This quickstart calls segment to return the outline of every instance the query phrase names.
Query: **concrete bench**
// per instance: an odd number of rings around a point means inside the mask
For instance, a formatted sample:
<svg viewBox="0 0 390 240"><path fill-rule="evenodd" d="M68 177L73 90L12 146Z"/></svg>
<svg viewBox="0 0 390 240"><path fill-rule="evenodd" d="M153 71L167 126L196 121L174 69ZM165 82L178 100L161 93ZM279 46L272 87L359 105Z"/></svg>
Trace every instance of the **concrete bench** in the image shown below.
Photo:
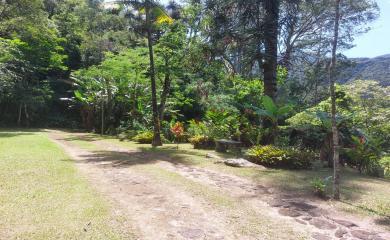
<svg viewBox="0 0 390 240"><path fill-rule="evenodd" d="M228 151L226 150L229 150L236 153L241 153L241 149L242 143L237 141L222 139L220 139L215 141L216 143L216 149L215 147L216 152L219 152L224 153Z"/></svg>

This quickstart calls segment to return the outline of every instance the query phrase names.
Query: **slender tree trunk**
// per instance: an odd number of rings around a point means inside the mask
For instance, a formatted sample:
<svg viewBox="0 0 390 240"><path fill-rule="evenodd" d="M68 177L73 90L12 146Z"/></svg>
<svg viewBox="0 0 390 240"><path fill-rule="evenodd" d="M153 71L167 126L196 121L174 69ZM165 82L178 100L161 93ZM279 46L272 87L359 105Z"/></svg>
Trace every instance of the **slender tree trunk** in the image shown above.
<svg viewBox="0 0 390 240"><path fill-rule="evenodd" d="M159 108L159 114L160 122L162 122L163 121L166 103L170 90L171 83L171 79L169 67L169 62L166 58L165 62L165 66L166 70L164 82L163 89L161 96L161 98Z"/></svg>
<svg viewBox="0 0 390 240"><path fill-rule="evenodd" d="M88 105L87 108L87 129L90 131L92 131L94 127L94 111L93 107L92 107Z"/></svg>
<svg viewBox="0 0 390 240"><path fill-rule="evenodd" d="M133 86L132 103L131 115L132 119L132 123L133 125L135 118L136 120L137 110L137 96L138 80L138 73L136 73L136 80Z"/></svg>
<svg viewBox="0 0 390 240"><path fill-rule="evenodd" d="M155 68L153 51L152 32L152 28L150 16L150 11L151 5L150 0L146 0L146 15L147 35L149 52L150 64L150 76L151 80L152 96L153 121L154 129L154 137L152 142L152 146L156 147L157 146L162 146L162 143L160 133L160 122L157 101L156 85L155 72Z"/></svg>
<svg viewBox="0 0 390 240"><path fill-rule="evenodd" d="M335 70L337 61L337 57L336 55L337 51L337 47L339 35L340 10L341 0L335 0L335 16L334 35L332 43L332 56L331 63L329 67L330 92L331 96L331 109L332 131L332 143L334 170L334 182L333 186L334 194L334 199L339 200L340 198L340 177L339 154L339 136L336 119L336 115L337 111L336 106L335 81Z"/></svg>
<svg viewBox="0 0 390 240"><path fill-rule="evenodd" d="M101 102L101 135L104 135L104 117L105 119L104 110L104 99L102 99Z"/></svg>
<svg viewBox="0 0 390 240"><path fill-rule="evenodd" d="M314 100L314 104L317 104L318 102L318 95L319 73L321 69L321 53L322 47L318 47L316 56L317 58L317 59L314 70L314 75L315 87ZM320 41L322 41L322 33L320 36Z"/></svg>
<svg viewBox="0 0 390 240"><path fill-rule="evenodd" d="M264 38L265 52L263 68L264 78L264 88L265 94L275 100L277 91L277 85L276 81L277 77L277 64L278 30L278 22L279 16L280 0L265 0L264 2L265 16L265 24L264 28L265 36Z"/></svg>
<svg viewBox="0 0 390 240"><path fill-rule="evenodd" d="M26 126L29 127L30 125L30 119L27 107L27 106L26 102L24 105L24 109L26 121Z"/></svg>
<svg viewBox="0 0 390 240"><path fill-rule="evenodd" d="M105 80L107 96L106 111L106 115L108 119L108 121L106 121L106 124L109 128L113 122L112 121L113 117L112 116L112 99L113 97L111 85L111 80L110 80L106 78Z"/></svg>
<svg viewBox="0 0 390 240"><path fill-rule="evenodd" d="M23 107L22 103L19 103L18 116L17 124L19 128L21 124L22 109L22 105Z"/></svg>

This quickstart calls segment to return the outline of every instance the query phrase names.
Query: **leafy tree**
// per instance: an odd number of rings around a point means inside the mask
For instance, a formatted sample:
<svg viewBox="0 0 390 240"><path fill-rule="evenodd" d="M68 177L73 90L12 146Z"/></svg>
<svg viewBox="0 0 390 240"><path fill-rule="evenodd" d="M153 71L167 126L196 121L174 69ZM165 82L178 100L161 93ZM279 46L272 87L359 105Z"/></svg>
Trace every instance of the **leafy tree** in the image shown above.
<svg viewBox="0 0 390 240"><path fill-rule="evenodd" d="M337 57L336 53L337 53L338 42L339 38L339 28L341 18L340 11L341 0L335 0L335 10L334 31L334 35L332 43L332 55L331 62L329 66L329 81L330 85L331 107L332 131L332 144L334 167L333 165L334 171L334 188L333 186L334 194L334 198L338 201L340 198L340 188L339 183L340 185L339 152L339 135L336 118L337 109L336 108L335 80L335 76L336 76L335 72Z"/></svg>
<svg viewBox="0 0 390 240"><path fill-rule="evenodd" d="M148 65L147 56L147 49L143 48L124 51L117 55L111 54L107 54L105 59L100 65L76 71L73 75L77 82L78 86L75 94L78 100L90 107L82 109L92 109L101 108L101 114L104 108L106 112L105 117L101 117L102 121L106 119L107 127L115 124L115 115L119 115L119 119L123 119L126 115L130 117L131 122L130 127L134 126L134 122L138 121L142 121L149 116L148 103L150 100L150 95L145 93L145 89L148 89L146 78L146 70ZM91 115L90 113L85 113L86 116ZM103 132L108 129L103 127ZM83 125L87 125L85 121ZM88 129L92 128L90 125ZM85 117L83 119L88 120Z"/></svg>
<svg viewBox="0 0 390 240"><path fill-rule="evenodd" d="M351 106L351 110L353 113L353 124L361 129L370 137L381 141L382 148L386 150L390 148L389 141L390 143L390 124L388 120L390 117L390 111L387 104L390 102L389 87L382 87L376 81L358 80L343 86L345 90L351 97L352 102Z"/></svg>
<svg viewBox="0 0 390 240"><path fill-rule="evenodd" d="M182 75L183 68L182 61L185 57L185 48L186 32L184 26L180 22L176 21L175 23L166 25L162 28L165 28L164 35L160 38L158 43L156 46L156 52L159 59L161 63L157 65L158 71L159 73L163 73L164 79L162 85L163 86L160 99L160 103L158 107L159 112L160 122L164 121L164 114L166 107L166 102L171 90L172 80L176 77Z"/></svg>

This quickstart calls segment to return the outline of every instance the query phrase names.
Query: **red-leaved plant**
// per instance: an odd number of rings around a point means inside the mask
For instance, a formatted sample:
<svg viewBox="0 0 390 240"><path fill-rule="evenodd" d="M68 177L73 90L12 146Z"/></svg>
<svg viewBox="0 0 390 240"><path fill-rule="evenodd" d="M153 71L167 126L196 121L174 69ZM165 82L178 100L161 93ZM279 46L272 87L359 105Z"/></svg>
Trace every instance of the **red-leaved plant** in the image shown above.
<svg viewBox="0 0 390 240"><path fill-rule="evenodd" d="M171 125L171 129L170 129L172 133L175 137L175 139L177 143L177 150L179 147L179 143L180 139L184 134L184 125L180 122L176 122L172 127Z"/></svg>

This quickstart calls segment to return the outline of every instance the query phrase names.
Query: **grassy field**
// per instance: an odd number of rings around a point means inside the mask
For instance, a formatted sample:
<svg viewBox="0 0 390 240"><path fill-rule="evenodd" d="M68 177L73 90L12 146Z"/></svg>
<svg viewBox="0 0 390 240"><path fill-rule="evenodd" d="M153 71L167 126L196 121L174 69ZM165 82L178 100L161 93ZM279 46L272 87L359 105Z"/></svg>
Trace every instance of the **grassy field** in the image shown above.
<svg viewBox="0 0 390 240"><path fill-rule="evenodd" d="M286 223L284 225L280 219L276 220L267 215L268 209L264 207L263 211L257 212L250 206L244 203L240 200L212 186L189 179L177 172L165 168L156 164L154 160L162 157L168 161L193 165L200 167L209 167L204 157L208 151L196 150L192 150L190 145L186 144L181 145L178 151L175 144L167 144L160 148L152 148L147 144L137 144L133 142L120 142L115 138L90 134L86 135L81 135L70 133L63 135L63 139L72 145L99 155L98 161L105 162L116 161L113 165L129 168L153 181L157 181L164 186L169 186L175 188L178 193L186 193L203 202L222 214L219 217L229 222L229 228L235 232L247 236L258 235L259 239L275 239L275 235L279 239L308 239L308 234L295 229ZM142 154L136 157L124 153L116 147L128 148L130 150L138 149L144 153L148 152L154 154ZM195 158L188 158L188 156L181 157L183 152L190 153ZM140 156L145 156L142 161ZM213 217L212 213L209 217Z"/></svg>
<svg viewBox="0 0 390 240"><path fill-rule="evenodd" d="M105 138L105 141L124 147L131 149L137 148L143 151L152 152L157 152L161 154L165 154L173 158L178 158L190 164L201 166L236 175L248 178L273 187L281 191L296 193L309 196L312 195L312 187L310 182L317 177L324 178L332 176L332 169L317 167L311 170L305 170L297 171L269 169L264 170L249 168L233 168L219 164L215 164L204 156L210 151L208 150L194 150L190 144L181 144L179 150L176 150L176 145L170 144L158 149L149 147L150 145L131 142L126 141L122 142L114 138ZM390 225L390 181L387 179L375 178L363 175L352 169L346 168L342 172L342 179L341 183L342 189L342 201L331 203L340 210L364 216L371 216L378 217L379 221L383 221L382 225ZM104 139L99 136L95 135L95 139ZM331 186L329 186L328 193L331 194ZM223 156L227 158L233 156Z"/></svg>
<svg viewBox="0 0 390 240"><path fill-rule="evenodd" d="M91 188L86 180L78 172L73 163L60 147L50 141L44 131L0 131L0 239L134 239L133 230L125 230L125 219L120 216L113 216L109 205ZM131 150L137 149L143 152L154 153L158 156L163 156L168 160L227 173L250 179L261 184L274 188L283 193L287 194L291 193L309 197L313 197L310 181L315 177L326 177L332 175L331 170L318 167L312 170L300 171L277 170L273 169L233 168L220 164L214 164L212 160L205 157L209 150L194 150L190 144L181 144L177 151L175 144L168 144L161 148L152 148L147 144L139 144L126 141L122 142L115 138L89 134L80 135L69 133L64 135L64 139L81 148L93 152L116 156L114 152L104 152L102 146L117 146ZM328 202L332 206L341 211L363 216L373 217L378 224L384 226L390 226L390 180L380 179L363 176L350 169L344 169L342 175L342 202ZM219 195L212 191L208 191L201 185L188 180L184 181L182 176L149 164L132 165L132 166L170 185L174 183L179 187L200 196L210 202L219 206L235 209L234 200L228 197ZM255 218L253 222L260 223ZM96 144L97 139L102 142ZM228 155L223 157L232 157Z"/></svg>
<svg viewBox="0 0 390 240"><path fill-rule="evenodd" d="M124 239L131 239L132 235L120 227L121 217L111 215L108 204L90 187L85 179L79 175L73 163L62 150L48 139L45 133L36 132L0 131L0 239Z"/></svg>

